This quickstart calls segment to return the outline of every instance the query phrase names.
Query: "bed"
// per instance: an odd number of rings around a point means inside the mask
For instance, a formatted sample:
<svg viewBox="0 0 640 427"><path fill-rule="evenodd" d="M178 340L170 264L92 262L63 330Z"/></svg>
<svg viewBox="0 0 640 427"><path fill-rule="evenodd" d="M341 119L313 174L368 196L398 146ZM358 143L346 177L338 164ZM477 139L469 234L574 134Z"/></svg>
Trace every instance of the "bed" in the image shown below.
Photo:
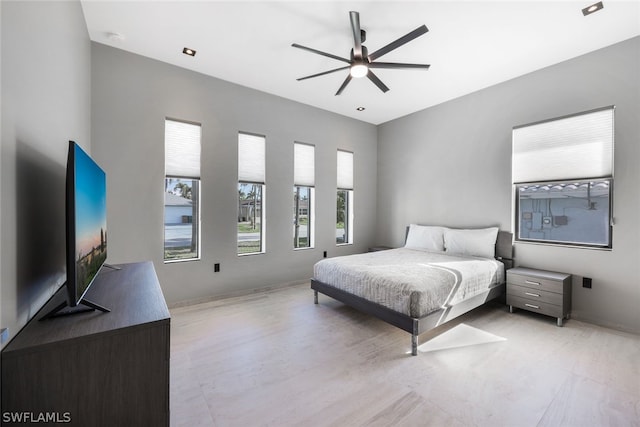
<svg viewBox="0 0 640 427"><path fill-rule="evenodd" d="M512 267L512 234L494 227L478 229L455 229L446 227L411 224L407 229L405 246L401 248L323 259L314 265L314 276L311 280L311 287L314 291L314 302L318 305L318 293L322 293L411 333L411 354L417 356L418 336L481 305L502 295L505 288L505 269Z"/></svg>

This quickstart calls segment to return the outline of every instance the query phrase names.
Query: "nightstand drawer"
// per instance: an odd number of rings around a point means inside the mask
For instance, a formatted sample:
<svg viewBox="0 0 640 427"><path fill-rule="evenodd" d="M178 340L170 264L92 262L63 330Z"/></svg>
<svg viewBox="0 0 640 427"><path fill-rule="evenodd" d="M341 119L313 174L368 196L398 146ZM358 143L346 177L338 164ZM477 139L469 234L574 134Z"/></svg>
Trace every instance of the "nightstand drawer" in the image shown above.
<svg viewBox="0 0 640 427"><path fill-rule="evenodd" d="M539 313L558 318L564 317L563 310L562 306L555 305L539 301L535 301L507 294L507 304L511 306L523 309L530 311Z"/></svg>
<svg viewBox="0 0 640 427"><path fill-rule="evenodd" d="M520 274L512 273L510 269L507 272L507 283L537 289L544 291L562 294L564 290L563 287L563 282L562 278L557 278L529 275L531 274ZM567 275L563 276L567 278Z"/></svg>
<svg viewBox="0 0 640 427"><path fill-rule="evenodd" d="M511 284L511 282L507 288L507 295L513 296L540 302L547 303L559 306L562 306L563 302L563 295L559 293L545 291L540 289Z"/></svg>

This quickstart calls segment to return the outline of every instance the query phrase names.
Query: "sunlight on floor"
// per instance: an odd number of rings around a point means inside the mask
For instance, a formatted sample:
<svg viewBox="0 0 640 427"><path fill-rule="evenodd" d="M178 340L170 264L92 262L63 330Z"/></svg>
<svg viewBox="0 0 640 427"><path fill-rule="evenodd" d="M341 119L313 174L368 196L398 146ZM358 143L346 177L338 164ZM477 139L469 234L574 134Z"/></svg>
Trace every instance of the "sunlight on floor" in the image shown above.
<svg viewBox="0 0 640 427"><path fill-rule="evenodd" d="M448 349L476 345L485 344L495 342L506 341L506 338L501 337L470 326L462 323L426 342L418 347L418 351L422 353L431 352Z"/></svg>

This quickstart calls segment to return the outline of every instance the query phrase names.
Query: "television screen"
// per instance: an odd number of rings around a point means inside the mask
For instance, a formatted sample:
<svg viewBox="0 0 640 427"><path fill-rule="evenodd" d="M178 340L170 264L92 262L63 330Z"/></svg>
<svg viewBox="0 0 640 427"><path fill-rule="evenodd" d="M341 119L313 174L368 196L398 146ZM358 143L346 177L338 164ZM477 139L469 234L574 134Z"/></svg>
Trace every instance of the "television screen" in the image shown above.
<svg viewBox="0 0 640 427"><path fill-rule="evenodd" d="M106 194L106 177L104 172L76 142L70 141L68 162L67 191L67 229L68 227L67 285L70 306L76 306L81 300L106 260L107 256Z"/></svg>

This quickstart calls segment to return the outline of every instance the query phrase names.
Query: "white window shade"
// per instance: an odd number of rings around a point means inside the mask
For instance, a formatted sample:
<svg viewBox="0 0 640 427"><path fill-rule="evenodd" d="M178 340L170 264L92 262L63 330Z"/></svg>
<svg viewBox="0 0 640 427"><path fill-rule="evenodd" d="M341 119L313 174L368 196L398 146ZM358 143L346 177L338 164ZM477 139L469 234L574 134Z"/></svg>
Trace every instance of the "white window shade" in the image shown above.
<svg viewBox="0 0 640 427"><path fill-rule="evenodd" d="M514 128L512 135L513 152L512 165L512 177L514 183L519 183L554 180L605 177L613 176L614 124L614 110L612 106L602 109L572 116Z"/></svg>
<svg viewBox="0 0 640 427"><path fill-rule="evenodd" d="M299 186L305 186L312 187L316 184L314 180L315 174L314 159L315 147L311 145L300 143L294 143L294 185Z"/></svg>
<svg viewBox="0 0 640 427"><path fill-rule="evenodd" d="M199 179L200 175L201 130L200 125L166 119L165 122L165 176Z"/></svg>
<svg viewBox="0 0 640 427"><path fill-rule="evenodd" d="M345 151L338 150L337 155L337 188L345 190L353 190L353 153Z"/></svg>
<svg viewBox="0 0 640 427"><path fill-rule="evenodd" d="M261 136L239 133L238 146L238 181L245 182L265 184L265 137Z"/></svg>

